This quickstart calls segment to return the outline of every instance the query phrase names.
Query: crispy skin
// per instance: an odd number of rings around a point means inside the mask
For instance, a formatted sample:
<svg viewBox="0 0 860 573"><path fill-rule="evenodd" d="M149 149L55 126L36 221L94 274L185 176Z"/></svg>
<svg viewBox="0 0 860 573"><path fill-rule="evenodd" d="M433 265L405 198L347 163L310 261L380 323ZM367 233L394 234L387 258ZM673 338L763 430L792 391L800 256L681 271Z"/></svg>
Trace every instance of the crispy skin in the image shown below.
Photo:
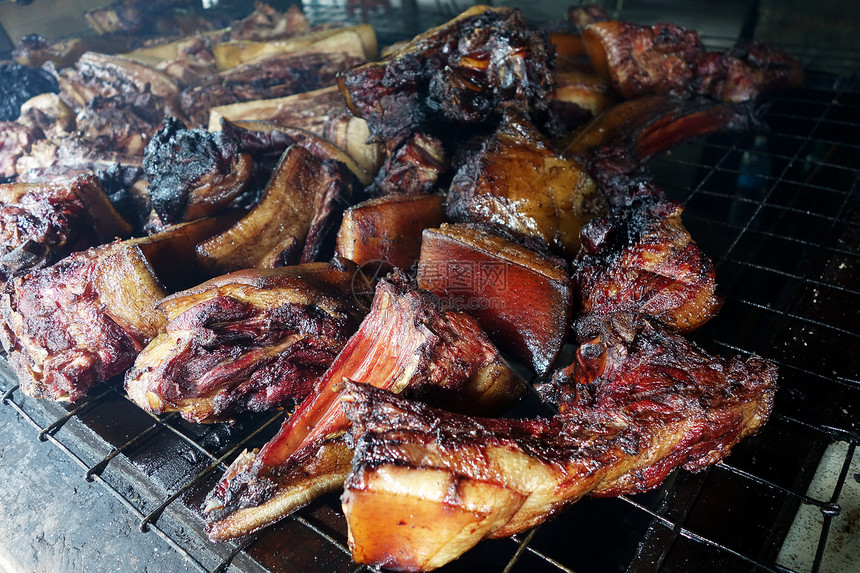
<svg viewBox="0 0 860 573"><path fill-rule="evenodd" d="M290 399L301 400L309 394L316 379L326 370L347 340L357 329L364 312L354 292L369 291L371 286L346 260L335 263L315 263L277 269L240 271L211 280L191 289L171 295L159 304L168 319L167 327L141 353L125 377L125 388L131 398L145 410L155 413L178 411L189 421L212 422L242 411L262 411L286 405Z"/></svg>
<svg viewBox="0 0 860 573"><path fill-rule="evenodd" d="M756 357L727 360L711 356L687 341L645 321L633 323L621 319L606 323L600 337L579 347L576 362L555 378L562 389L561 413L549 419L480 419L443 412L367 386L349 384L342 398L355 444L352 470L347 479L342 500L349 529L349 544L355 561L406 571L427 571L453 560L483 538L508 536L536 525L586 495L616 495L653 489L677 466L695 472L722 459L740 439L758 430L770 415L776 384L776 367Z"/></svg>
<svg viewBox="0 0 860 573"><path fill-rule="evenodd" d="M502 107L511 104L519 107L524 113L543 114L546 109L546 98L553 89L554 53L546 33L528 26L517 9L477 6L464 12L447 23L417 36L408 44L378 60L343 72L339 77L339 84L353 113L367 120L371 134L379 141L400 140L414 132L436 127L439 122L473 123L486 121L498 114Z"/></svg>
<svg viewBox="0 0 860 573"><path fill-rule="evenodd" d="M647 178L643 172L643 164L653 156L687 139L719 131L744 131L758 126L753 105L720 103L702 99L681 100L661 95L652 95L626 101L606 110L591 122L569 136L560 146L565 155L575 158L587 166L588 173L597 181L599 189L611 206L626 205L637 196L653 194L654 188L642 188Z"/></svg>
<svg viewBox="0 0 860 573"><path fill-rule="evenodd" d="M653 198L641 198L628 207L615 208L609 215L591 221L582 229L583 247L574 262L573 280L581 305L574 327L579 341L586 340L597 334L601 323L607 315L621 311L629 311L652 316L676 331L683 332L692 331L714 316L721 306L721 300L715 296L715 273L713 264L692 239L681 222L682 206L674 202Z"/></svg>
<svg viewBox="0 0 860 573"><path fill-rule="evenodd" d="M573 310L573 290L567 266L563 260L540 253L502 237L487 228L472 224L459 224L424 229L418 272L418 286L434 293L450 308L461 310L476 318L493 342L542 376L547 373L561 350L569 331Z"/></svg>
<svg viewBox="0 0 860 573"><path fill-rule="evenodd" d="M342 437L349 425L340 407L339 394L343 381L349 379L462 410L495 411L520 396L524 388L523 382L508 366L471 317L464 314L442 312L434 295L413 288L401 272L378 283L372 307L359 329L320 380L312 393L284 423L277 435L257 453L246 453L238 458L208 497L204 512L210 539L227 539L250 533L282 518L320 494L339 488L348 470L350 457Z"/></svg>
<svg viewBox="0 0 860 573"><path fill-rule="evenodd" d="M384 262L402 269L408 269L418 260L422 245L422 230L440 225L443 220L443 198L439 195L401 195L373 198L346 209L337 237L336 253L355 262L359 265Z"/></svg>
<svg viewBox="0 0 860 573"><path fill-rule="evenodd" d="M595 183L580 163L555 151L551 143L518 112L506 113L497 131L486 140L478 150L470 155L454 176L449 189L446 211L449 220L456 222L478 222L500 225L521 236L541 239L557 251L573 256L579 250L579 230L588 219L606 212L606 202L596 190Z"/></svg>
<svg viewBox="0 0 860 573"><path fill-rule="evenodd" d="M70 180L48 183L16 183L0 185L0 276L5 280L52 264L69 254L118 238L126 238L132 229L112 206L95 175L86 175Z"/></svg>
<svg viewBox="0 0 860 573"><path fill-rule="evenodd" d="M609 79L617 92L626 99L648 94L669 94L685 97L696 94L731 102L754 101L769 91L799 86L803 81L803 70L799 64L775 47L760 43L740 44L725 54L706 52L697 33L674 24L664 23L649 27L618 21L592 23L582 34L589 56L597 71Z"/></svg>

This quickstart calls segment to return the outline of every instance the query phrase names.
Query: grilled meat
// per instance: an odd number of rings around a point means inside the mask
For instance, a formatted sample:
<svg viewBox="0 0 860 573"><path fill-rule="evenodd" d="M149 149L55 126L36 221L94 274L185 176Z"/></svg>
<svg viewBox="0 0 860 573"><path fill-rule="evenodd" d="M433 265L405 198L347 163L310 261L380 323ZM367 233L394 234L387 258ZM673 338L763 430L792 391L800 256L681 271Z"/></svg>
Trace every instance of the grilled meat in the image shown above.
<svg viewBox="0 0 860 573"><path fill-rule="evenodd" d="M599 190L611 206L626 205L637 196L657 194L662 197L662 191L654 189L643 172L644 163L656 154L690 138L720 131L745 131L757 125L753 106L746 104L717 103L702 99L681 100L661 95L652 95L626 101L608 109L584 127L568 136L561 146L565 155L577 159L587 166L588 173L597 181Z"/></svg>
<svg viewBox="0 0 860 573"><path fill-rule="evenodd" d="M448 193L446 212L449 220L456 222L479 222L500 225L521 236L539 238L556 250L572 256L578 251L580 229L587 220L606 211L606 202L596 190L594 182L579 163L555 151L550 141L540 134L534 126L518 113L511 109L504 117L497 131L484 142L478 151L471 154L453 177Z"/></svg>
<svg viewBox="0 0 860 573"><path fill-rule="evenodd" d="M17 166L20 159L30 153L34 144L44 136L40 127L24 125L16 122L0 122L0 181L10 180L16 176L18 172Z"/></svg>
<svg viewBox="0 0 860 573"><path fill-rule="evenodd" d="M440 176L445 174L448 168L448 161L441 140L428 135L417 132L404 140L386 159L372 185L368 186L367 193L372 196L423 194L434 191Z"/></svg>
<svg viewBox="0 0 860 573"><path fill-rule="evenodd" d="M263 2L256 2L254 11L245 18L231 23L229 29L229 40L234 41L240 40L263 41L291 37L307 33L311 30L307 19L297 5L292 5L284 12L280 12Z"/></svg>
<svg viewBox="0 0 860 573"><path fill-rule="evenodd" d="M343 435L349 425L340 407L339 392L344 380L352 380L463 410L493 412L518 397L524 389L523 382L508 366L471 317L464 314L442 311L433 295L414 289L403 274L379 281L371 309L359 328L320 380L312 393L284 423L277 435L257 453L245 453L232 464L216 488L209 494L204 511L211 539L226 539L250 533L280 519L318 495L339 488L349 468L349 453L343 441Z"/></svg>
<svg viewBox="0 0 860 573"><path fill-rule="evenodd" d="M158 305L167 317L167 327L138 356L133 367L125 375L125 388L131 398L145 410L155 413L178 411L191 422L213 422L241 411L263 411L287 405L289 400L301 401L310 393L314 383L330 365L347 340L357 329L369 300L359 300L354 293L371 291L372 286L348 261L335 261L335 265L318 263L276 269L240 271L214 279L166 298Z"/></svg>
<svg viewBox="0 0 860 573"><path fill-rule="evenodd" d="M336 85L284 97L243 102L215 107L210 110L209 123L209 131L217 131L220 127L222 118L235 122L241 120L261 120L270 121L283 125L305 129L319 135L324 135L323 128L332 115L346 109L341 95Z"/></svg>
<svg viewBox="0 0 860 573"><path fill-rule="evenodd" d="M170 223L189 220L221 211L243 193L252 175L252 159L249 153L241 153L239 141L230 133L220 132L212 133L197 129L187 129L184 123L176 117L167 117L163 125L146 146L143 167L150 184L150 191L153 207L163 222Z"/></svg>
<svg viewBox="0 0 860 573"><path fill-rule="evenodd" d="M15 183L0 185L0 279L5 280L52 264L69 254L118 238L126 238L132 229L112 206L95 176L89 175L70 180L51 183Z"/></svg>
<svg viewBox="0 0 860 573"><path fill-rule="evenodd" d="M150 66L124 57L88 52L82 55L74 67L63 70L58 77L61 91L67 102L79 109L98 95L105 98L118 97L132 103L145 94L152 94L154 107L149 116L162 116L166 113L173 115L180 113L179 100L180 93L176 84L170 77Z"/></svg>
<svg viewBox="0 0 860 573"><path fill-rule="evenodd" d="M803 70L798 63L776 48L759 43L739 45L725 54L706 52L697 33L674 24L663 23L650 27L615 21L593 23L582 34L590 58L598 72L608 78L617 92L626 99L647 94L669 94L685 97L696 94L734 102L754 100L766 92L800 85L803 81Z"/></svg>
<svg viewBox="0 0 860 573"><path fill-rule="evenodd" d="M51 41L39 34L28 34L19 41L12 52L13 60L22 65L38 68L47 62L52 62L57 69L63 68L74 65L81 55L87 52L96 52L106 54L113 54L126 52L132 48L134 38L127 35L121 35L105 37L67 38Z"/></svg>
<svg viewBox="0 0 860 573"><path fill-rule="evenodd" d="M573 306L573 291L567 266L563 260L531 249L507 239L485 226L459 224L424 230L418 269L418 286L438 295L445 307L463 311L476 318L493 342L541 375L546 374L561 350L570 328Z"/></svg>
<svg viewBox="0 0 860 573"><path fill-rule="evenodd" d="M602 6L590 4L590 5L571 6L567 11L567 18L577 31L581 32L594 23L609 21L610 17L606 9Z"/></svg>
<svg viewBox="0 0 860 573"><path fill-rule="evenodd" d="M197 249L199 263L213 275L250 267L274 267L318 260L323 253L345 207L351 203L357 182L354 176L343 163L330 160L321 160L299 145L294 145L287 150L276 168L260 202L243 218L227 231L204 242Z"/></svg>
<svg viewBox="0 0 860 573"><path fill-rule="evenodd" d="M111 243L73 254L52 265L6 282L0 302L3 324L0 335L10 363L18 376L22 391L31 396L55 400L78 400L96 384L120 373L132 365L136 355L164 327L164 315L155 305L166 295L165 285L174 286L181 278L190 277L193 247L201 238L217 230L217 221L202 221L186 224L150 237Z"/></svg>
<svg viewBox="0 0 860 573"><path fill-rule="evenodd" d="M494 118L505 104L517 105L523 113L541 116L546 112L546 98L553 89L553 49L546 34L527 25L518 10L479 6L468 10L447 23L418 36L405 46L379 60L343 72L338 80L352 113L367 120L371 134L378 140L401 140L413 132L436 128L440 122L477 123Z"/></svg>
<svg viewBox="0 0 860 573"><path fill-rule="evenodd" d="M730 102L756 101L765 94L802 85L804 78L803 68L799 63L774 46L760 42L743 42L724 53L707 53L697 61L697 80L696 91L720 100Z"/></svg>
<svg viewBox="0 0 860 573"><path fill-rule="evenodd" d="M443 198L439 195L395 195L370 199L346 209L337 237L336 253L361 265L386 263L402 269L409 269L418 259L422 246L422 230L440 225L443 220Z"/></svg>
<svg viewBox="0 0 860 573"><path fill-rule="evenodd" d="M617 315L603 325L599 337L579 347L576 362L556 377L553 395L561 399L560 414L548 419L479 419L439 411L368 386L348 383L343 400L355 446L352 470L346 481L342 501L349 528L349 544L355 561L406 571L428 571L451 561L483 539L510 535L527 529L557 513L585 495L616 495L654 489L677 466L694 472L722 459L740 439L756 431L768 419L776 386L776 368L765 360L712 357L691 343L642 319L631 322L630 315Z"/></svg>
<svg viewBox="0 0 860 573"><path fill-rule="evenodd" d="M338 72L362 63L364 59L351 55L336 53L332 54L308 52L277 55L247 63L214 75L203 82L182 92L181 101L183 111L193 124L201 126L208 125L210 108L257 99L268 99L287 96L333 85Z"/></svg>
<svg viewBox="0 0 860 573"><path fill-rule="evenodd" d="M621 311L628 311L652 316L676 331L689 333L715 315L722 302L715 294L715 274L713 264L692 239L681 222L682 207L679 203L646 196L635 201L630 206L616 208L609 215L592 220L584 226L582 233L583 248L574 262L573 280L581 305L574 329L580 341L590 339L598 333L600 325L607 315Z"/></svg>
<svg viewBox="0 0 860 573"><path fill-rule="evenodd" d="M0 121L13 121L19 117L22 104L33 97L45 93L55 93L59 91L59 86L55 76L45 70L22 65L15 63L0 64Z"/></svg>

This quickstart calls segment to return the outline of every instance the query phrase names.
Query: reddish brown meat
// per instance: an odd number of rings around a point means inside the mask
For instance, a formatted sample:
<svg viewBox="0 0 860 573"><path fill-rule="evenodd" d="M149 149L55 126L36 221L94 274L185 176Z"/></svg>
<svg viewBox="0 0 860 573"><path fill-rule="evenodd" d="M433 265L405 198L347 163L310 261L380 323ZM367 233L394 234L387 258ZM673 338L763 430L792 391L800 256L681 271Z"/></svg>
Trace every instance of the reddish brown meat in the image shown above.
<svg viewBox="0 0 860 573"><path fill-rule="evenodd" d="M372 185L367 190L368 194L374 196L401 195L413 195L434 192L439 177L447 171L448 161L441 141L426 134L417 133L412 135L388 156Z"/></svg>
<svg viewBox="0 0 860 573"><path fill-rule="evenodd" d="M715 295L715 274L713 264L692 239L681 222L682 207L679 203L653 198L635 200L631 206L615 208L609 215L591 221L582 229L583 247L574 263L573 280L580 299L580 314L574 325L579 341L596 336L600 324L607 315L621 311L629 311L652 316L678 332L690 332L716 314L722 302Z"/></svg>
<svg viewBox="0 0 860 573"><path fill-rule="evenodd" d="M165 330L142 351L125 377L125 388L132 399L144 409L154 413L178 411L187 419L197 422L212 422L242 411L262 411L286 405L290 399L301 400L310 393L314 383L330 365L347 340L356 331L368 301L355 296L356 292L368 292L373 286L346 260L334 264L316 263L278 269L259 269L235 272L172 295L159 304L169 321Z"/></svg>
<svg viewBox="0 0 860 573"><path fill-rule="evenodd" d="M554 515L585 495L614 495L644 491L658 485L675 467L696 471L723 458L740 439L758 430L770 415L776 384L776 367L756 357L727 360L709 355L694 345L643 320L632 322L627 314L603 323L599 338L580 346L575 363L558 375L549 394L560 401L561 413L550 419L481 419L456 415L404 400L387 392L362 385L348 385L343 399L355 443L353 468L346 481L342 500L349 528L349 542L354 561L405 571L424 571L439 567L463 553L484 537L500 537L520 532Z"/></svg>
<svg viewBox="0 0 860 573"><path fill-rule="evenodd" d="M775 47L760 43L740 44L725 54L706 52L697 32L674 24L664 23L649 27L618 21L592 23L582 34L589 56L597 71L609 79L617 92L627 99L647 94L669 94L685 97L695 94L708 96L725 101L736 102L755 100L767 92L800 85L803 81L803 69L797 62Z"/></svg>
<svg viewBox="0 0 860 573"><path fill-rule="evenodd" d="M69 254L121 237L127 237L132 229L113 208L96 177L92 175L85 175L73 179L41 184L19 183L0 185L0 277L4 280L54 263Z"/></svg>
<svg viewBox="0 0 860 573"><path fill-rule="evenodd" d="M524 389L523 382L508 366L471 317L461 313L443 312L434 296L414 288L401 272L392 277L379 282L370 312L307 399L301 403L276 436L257 453L245 453L236 459L216 488L209 494L204 511L211 539L226 539L246 534L277 521L321 494L339 488L349 468L350 456L342 437L349 425L340 407L339 394L344 380L352 380L463 410L493 412L519 397Z"/></svg>

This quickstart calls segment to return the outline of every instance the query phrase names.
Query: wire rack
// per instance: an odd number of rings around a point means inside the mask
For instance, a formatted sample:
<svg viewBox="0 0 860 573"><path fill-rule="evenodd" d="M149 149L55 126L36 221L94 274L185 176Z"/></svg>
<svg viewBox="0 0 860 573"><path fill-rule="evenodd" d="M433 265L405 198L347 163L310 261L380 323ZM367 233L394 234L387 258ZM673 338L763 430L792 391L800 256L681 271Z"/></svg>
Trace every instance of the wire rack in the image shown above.
<svg viewBox="0 0 860 573"><path fill-rule="evenodd" d="M675 148L652 161L649 169L671 197L685 204L686 227L716 263L719 293L727 299L720 315L696 333L696 342L721 355L756 353L775 361L780 366L780 386L772 419L760 433L742 442L725 461L697 474L677 471L657 490L645 494L579 502L561 516L520 536L484 542L443 570L550 571L699 571L812 572L831 570L845 518L839 502L844 488L860 482L858 422L860 418L860 188L860 91L856 82L860 56L839 54L842 75L812 74L806 88L769 100L762 116L769 129L764 133L722 134ZM99 482L139 519L141 532L159 535L201 571L367 571L351 562L346 543L346 527L336 495L325 497L273 527L238 543L212 544L206 540L199 514L200 503L235 456L245 448L259 447L275 433L286 413L240 417L234 424L195 425L173 414L154 418L127 400L118 381L106 384L79 404L59 405L23 396L4 360L0 380L1 403L14 409L37 429L38 439L52 442L80 466L84 479ZM806 65L820 55L799 53ZM796 530L812 530L807 540Z"/></svg>

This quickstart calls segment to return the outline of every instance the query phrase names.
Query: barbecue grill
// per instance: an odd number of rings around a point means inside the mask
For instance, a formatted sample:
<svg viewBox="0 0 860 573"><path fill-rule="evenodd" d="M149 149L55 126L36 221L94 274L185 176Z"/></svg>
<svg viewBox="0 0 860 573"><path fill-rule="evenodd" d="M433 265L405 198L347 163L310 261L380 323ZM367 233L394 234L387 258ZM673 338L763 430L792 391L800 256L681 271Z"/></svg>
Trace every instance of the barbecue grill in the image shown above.
<svg viewBox="0 0 860 573"><path fill-rule="evenodd" d="M802 46L780 45L809 69L806 87L766 99L761 117L766 128L756 133L719 134L682 145L650 161L649 170L671 198L686 205L684 221L692 236L715 261L719 294L726 299L720 314L691 337L708 350L722 355L756 353L778 363L780 388L771 420L758 434L743 441L726 460L697 474L675 471L659 489L641 495L582 500L558 517L514 538L483 542L442 571L741 571L783 573L860 569L857 529L860 519L860 249L860 52L841 51L826 58L819 50ZM261 446L276 432L286 412L241 416L234 424L195 425L174 414L155 417L140 410L123 393L121 379L100 386L75 405L52 403L24 397L4 360L0 385L3 406L14 409L35 428L35 439L50 441L81 467L83 479L98 482L139 520L140 535L158 535L201 571L369 571L351 561L346 542L346 529L337 495L326 496L273 527L238 542L211 544L206 538L198 508L227 466L242 450ZM339 17L337 10L311 5L307 13L321 17ZM709 47L729 45L734 38L704 37ZM537 396L530 396L517 412L536 408ZM396 12L374 17L395 18Z"/></svg>

